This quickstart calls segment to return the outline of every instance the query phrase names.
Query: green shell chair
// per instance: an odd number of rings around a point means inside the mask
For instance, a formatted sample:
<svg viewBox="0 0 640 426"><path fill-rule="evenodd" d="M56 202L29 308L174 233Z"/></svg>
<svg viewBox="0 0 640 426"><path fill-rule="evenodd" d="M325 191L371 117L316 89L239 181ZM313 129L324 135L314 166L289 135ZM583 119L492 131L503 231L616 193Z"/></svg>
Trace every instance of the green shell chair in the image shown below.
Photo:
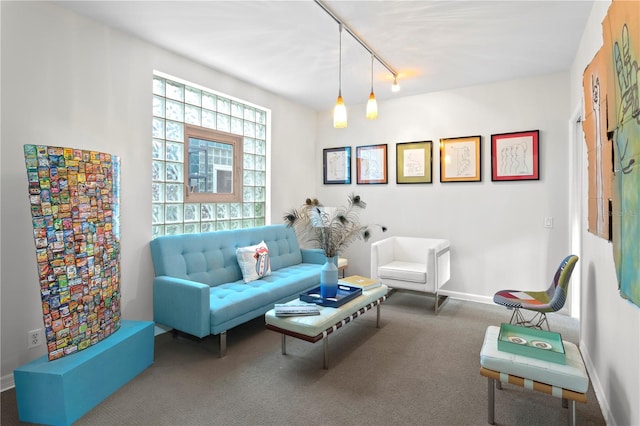
<svg viewBox="0 0 640 426"><path fill-rule="evenodd" d="M561 262L548 289L544 291L502 290L496 293L493 299L494 303L502 305L514 311L511 317L510 324L542 329L542 325L546 325L546 329L550 330L546 315L546 313L559 311L564 305L567 295L568 287L572 272L579 258L575 255L569 255ZM527 321L522 313L521 309L535 312L534 316Z"/></svg>

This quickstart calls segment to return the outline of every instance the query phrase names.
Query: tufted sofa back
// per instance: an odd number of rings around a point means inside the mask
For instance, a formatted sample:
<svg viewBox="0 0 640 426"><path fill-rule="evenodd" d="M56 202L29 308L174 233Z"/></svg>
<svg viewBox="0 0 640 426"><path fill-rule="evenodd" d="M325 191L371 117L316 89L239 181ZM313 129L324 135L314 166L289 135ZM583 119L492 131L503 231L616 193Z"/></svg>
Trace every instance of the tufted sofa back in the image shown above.
<svg viewBox="0 0 640 426"><path fill-rule="evenodd" d="M285 225L270 225L260 227L202 233L165 236L158 237L150 242L151 253L156 276L169 276L198 282L212 286L236 281L242 279L242 274L236 258L236 248L255 245L264 240L269 250L272 271L301 263L302 257L297 237L293 228L289 228Z"/></svg>

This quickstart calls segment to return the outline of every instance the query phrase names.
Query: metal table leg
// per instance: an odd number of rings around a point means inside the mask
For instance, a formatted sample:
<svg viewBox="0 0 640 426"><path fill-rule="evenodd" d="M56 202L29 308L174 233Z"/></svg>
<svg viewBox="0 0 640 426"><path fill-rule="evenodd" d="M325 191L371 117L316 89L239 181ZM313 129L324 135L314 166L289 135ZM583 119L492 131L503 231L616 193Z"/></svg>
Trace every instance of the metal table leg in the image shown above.
<svg viewBox="0 0 640 426"><path fill-rule="evenodd" d="M328 361L329 353L328 336L325 336L324 341L324 363L323 367L326 371L327 370L329 369L329 365Z"/></svg>
<svg viewBox="0 0 640 426"><path fill-rule="evenodd" d="M495 407L495 379L488 378L488 389L487 387L488 395L488 424L495 425L494 417L495 411L494 413Z"/></svg>
<svg viewBox="0 0 640 426"><path fill-rule="evenodd" d="M568 408L568 422L569 426L575 426L576 424L576 402L575 400L571 400L570 405Z"/></svg>

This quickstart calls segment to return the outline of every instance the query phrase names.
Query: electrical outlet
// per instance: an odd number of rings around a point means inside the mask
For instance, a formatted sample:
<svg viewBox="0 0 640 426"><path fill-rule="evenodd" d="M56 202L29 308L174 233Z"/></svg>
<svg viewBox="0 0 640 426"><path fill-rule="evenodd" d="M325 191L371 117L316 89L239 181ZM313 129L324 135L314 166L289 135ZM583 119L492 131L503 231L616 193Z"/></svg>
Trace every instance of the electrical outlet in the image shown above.
<svg viewBox="0 0 640 426"><path fill-rule="evenodd" d="M43 332L41 328L33 330L32 330L28 332L28 348L33 348L39 346L44 343L43 342Z"/></svg>

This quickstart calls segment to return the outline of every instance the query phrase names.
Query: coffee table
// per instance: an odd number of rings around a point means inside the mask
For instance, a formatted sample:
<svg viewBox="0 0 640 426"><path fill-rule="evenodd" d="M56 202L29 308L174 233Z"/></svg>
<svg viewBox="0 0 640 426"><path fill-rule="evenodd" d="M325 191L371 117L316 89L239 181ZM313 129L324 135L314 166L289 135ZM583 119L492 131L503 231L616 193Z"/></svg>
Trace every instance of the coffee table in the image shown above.
<svg viewBox="0 0 640 426"><path fill-rule="evenodd" d="M266 328L282 334L282 354L286 356L286 335L313 343L324 340L324 361L323 368L327 370L329 366L328 357L328 336L351 321L374 307L377 307L376 327L379 328L380 312L381 303L385 301L388 290L385 284L367 291L363 291L362 295L336 308L331 307L319 306L320 315L287 317L277 317L274 308L265 314ZM288 303L301 303L298 299Z"/></svg>

